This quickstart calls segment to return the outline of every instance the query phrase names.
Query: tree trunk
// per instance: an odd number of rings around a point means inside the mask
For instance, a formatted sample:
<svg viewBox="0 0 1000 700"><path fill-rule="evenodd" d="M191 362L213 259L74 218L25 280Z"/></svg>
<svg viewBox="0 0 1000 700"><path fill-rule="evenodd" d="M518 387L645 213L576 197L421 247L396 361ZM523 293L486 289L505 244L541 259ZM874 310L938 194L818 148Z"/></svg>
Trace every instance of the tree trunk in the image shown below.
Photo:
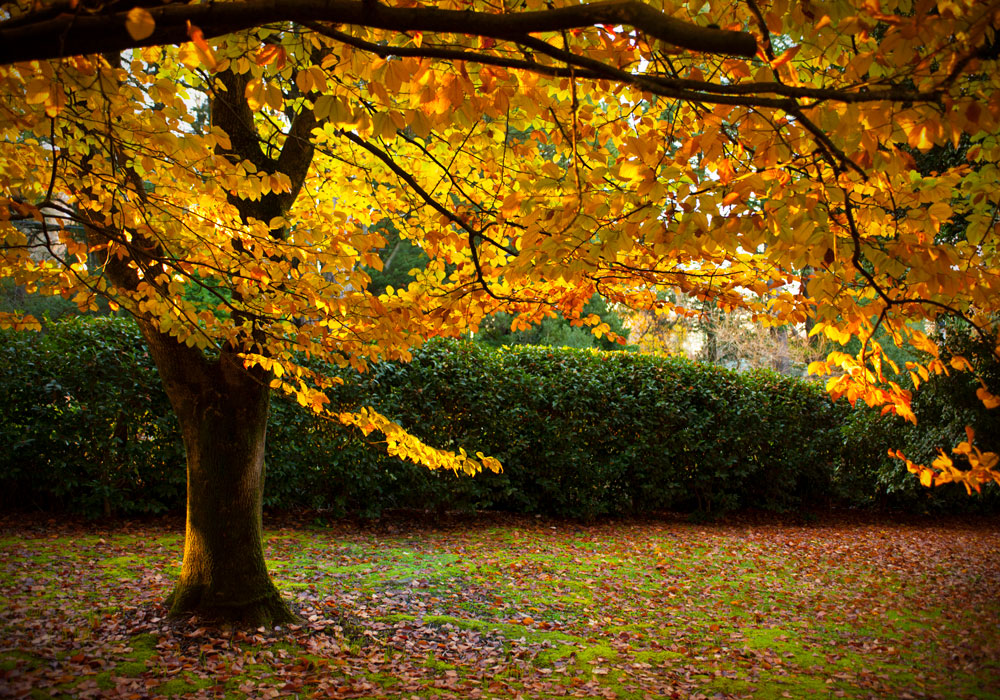
<svg viewBox="0 0 1000 700"><path fill-rule="evenodd" d="M225 351L217 358L212 358L140 323L180 423L187 459L187 514L183 565L179 581L168 599L171 617L194 613L213 620L261 626L293 621L295 617L281 598L266 569L263 550L262 505L266 429L269 409L269 391L264 373L245 370L239 358Z"/></svg>

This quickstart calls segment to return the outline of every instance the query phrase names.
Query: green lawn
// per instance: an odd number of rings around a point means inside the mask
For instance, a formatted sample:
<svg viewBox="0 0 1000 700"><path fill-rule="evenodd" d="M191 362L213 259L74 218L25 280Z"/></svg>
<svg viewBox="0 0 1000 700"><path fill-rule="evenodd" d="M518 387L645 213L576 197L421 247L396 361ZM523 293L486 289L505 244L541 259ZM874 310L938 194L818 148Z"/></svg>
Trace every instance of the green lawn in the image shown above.
<svg viewBox="0 0 1000 700"><path fill-rule="evenodd" d="M180 566L182 534L176 522L112 527L0 520L0 697L287 697L442 698L880 697L1000 698L1000 524L996 521L952 521L905 525L841 520L798 526L758 520L703 526L679 521L615 522L591 525L536 519L474 518L444 529L399 521L368 526L279 524L267 532L266 551L274 577L303 618L303 624L275 631L210 628L197 622L167 623L160 604Z"/></svg>

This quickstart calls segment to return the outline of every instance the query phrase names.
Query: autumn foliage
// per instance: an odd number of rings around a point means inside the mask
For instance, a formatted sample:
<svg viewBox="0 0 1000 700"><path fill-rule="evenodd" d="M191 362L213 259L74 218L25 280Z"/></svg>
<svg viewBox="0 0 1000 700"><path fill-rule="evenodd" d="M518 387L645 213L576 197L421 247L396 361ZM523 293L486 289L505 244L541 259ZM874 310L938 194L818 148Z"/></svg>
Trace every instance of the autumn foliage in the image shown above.
<svg viewBox="0 0 1000 700"><path fill-rule="evenodd" d="M738 3L548 2L315 0L53 5L19 0L0 8L0 274L33 292L62 295L88 310L99 295L138 318L186 432L189 468L212 480L238 465L209 465L201 458L221 454L208 435L233 432L259 491L263 484L263 384L294 397L305 407L384 438L391 452L431 467L467 472L501 468L491 456L432 449L374 409L339 411L329 403L330 379L303 362L310 357L360 369L382 359L404 359L428 337L467 334L495 311L512 313L517 328L559 312L602 337L610 328L581 308L597 292L613 303L659 313L689 313L657 291L744 311L765 324L805 324L840 345L860 337L860 353L833 352L811 371L829 375L828 392L914 420L910 393L898 380L971 369L961 355L942 362L930 326L957 316L984 338L995 338L1000 283L997 234L1000 97L995 5L974 0L869 0L829 4L748 0ZM389 222L431 258L406 288L370 294L365 266L377 268L385 241L371 226ZM970 491L1000 477L995 453L979 453L971 436L958 447L972 468L910 464L925 483L962 482ZM876 331L931 358L897 366ZM919 167L921 156L950 147L961 155L933 169ZM37 319L7 314L3 325L37 329ZM1000 398L982 384L979 399L994 407ZM189 503L208 503L227 479ZM205 431L208 417L225 424Z"/></svg>
<svg viewBox="0 0 1000 700"><path fill-rule="evenodd" d="M936 355L925 326L944 314L962 315L980 329L992 328L996 289L997 121L994 8L981 3L883 2L820 8L778 1L694 9L621 3L577 8L576 26L538 24L542 34L493 35L476 24L501 8L455 3L469 17L465 34L438 21L413 8L409 33L391 25L405 18L387 6L383 20L343 27L318 19L293 32L270 26L221 36L208 21L186 21L186 44L136 49L111 62L96 55L12 64L2 69L5 218L4 274L35 290L66 295L88 309L100 293L180 342L209 351L228 344L312 409L325 410L324 390L295 358L304 352L360 367L379 358L402 358L425 337L474 331L483 316L501 308L518 312L517 325L536 322L556 308L573 318L596 289L617 303L666 311L653 292L663 285L780 323L815 321L814 331L841 343L885 327L894 340ZM828 390L910 417L909 396L892 374L905 371L918 384L931 374L966 369L961 358L894 367L871 340L857 357L835 352L812 371L832 374ZM382 239L365 228L388 218L433 257L408 288L369 296L362 265L377 266ZM758 55L738 56L747 43L680 51L656 36L661 18L674 17L695 33L749 38ZM181 7L133 8L121 16L133 46L162 42ZM232 139L252 136L223 123L202 123L195 110L224 93L252 114L259 144L248 151ZM417 460L475 471L480 463L424 450L374 413L338 416L366 430L385 430ZM4 60L17 61L17 38L44 27L28 5L12 4L0 26L10 46ZM964 148L959 164L931 174L914 170L914 154L950 144ZM990 477L995 460L984 457L971 472L954 472L941 462L924 480L961 479L973 486ZM261 218L233 206L233 193L251 202L281 201L280 215ZM27 239L13 223L21 217L44 219L44 241ZM106 268L123 264L142 276L133 286L115 284ZM298 160L288 144L306 138L315 152ZM946 240L941 230L960 222L962 235ZM73 221L101 231L83 240ZM10 317L4 323L31 328L33 319ZM208 292L209 304L190 299L195 288ZM983 402L999 400L983 388Z"/></svg>

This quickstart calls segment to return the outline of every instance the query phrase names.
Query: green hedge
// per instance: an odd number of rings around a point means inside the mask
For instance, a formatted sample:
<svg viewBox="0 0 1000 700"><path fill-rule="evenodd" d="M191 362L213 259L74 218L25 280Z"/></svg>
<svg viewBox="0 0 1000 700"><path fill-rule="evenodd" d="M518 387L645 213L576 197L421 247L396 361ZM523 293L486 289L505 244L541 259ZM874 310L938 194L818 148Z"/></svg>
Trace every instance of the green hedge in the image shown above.
<svg viewBox="0 0 1000 700"><path fill-rule="evenodd" d="M77 317L51 324L44 333L0 333L0 504L7 508L63 509L93 514L160 512L183 504L186 481L178 427L155 368L134 325L120 319Z"/></svg>
<svg viewBox="0 0 1000 700"><path fill-rule="evenodd" d="M676 358L535 347L492 349L471 343L435 342L422 349L410 364L381 366L372 379L382 409L434 445L483 451L500 459L506 469L499 475L486 474L447 488L469 506L586 517L612 513L641 513L671 508L723 509L752 506L783 509L825 500L840 443L839 413L817 386L766 372L741 374ZM438 489L432 487L426 497L433 500Z"/></svg>
<svg viewBox="0 0 1000 700"><path fill-rule="evenodd" d="M926 497L899 461L884 458L886 448L912 437L905 427L843 404L832 404L818 385L764 371L740 373L676 358L538 347L492 348L467 342L435 341L418 350L410 364L381 364L364 376L351 376L333 400L344 408L372 404L434 446L484 452L502 460L504 472L471 478L432 471L391 458L355 431L316 417L280 396L272 403L265 502L271 508L304 507L373 516L388 508L491 509L581 517L677 510L717 512L746 506L782 510L834 504L885 504L894 480ZM0 503L1 507L127 514L183 508L185 481L182 447L170 407L134 324L122 319L78 318L49 325L43 334L0 332ZM906 497L892 503L925 507L927 499Z"/></svg>

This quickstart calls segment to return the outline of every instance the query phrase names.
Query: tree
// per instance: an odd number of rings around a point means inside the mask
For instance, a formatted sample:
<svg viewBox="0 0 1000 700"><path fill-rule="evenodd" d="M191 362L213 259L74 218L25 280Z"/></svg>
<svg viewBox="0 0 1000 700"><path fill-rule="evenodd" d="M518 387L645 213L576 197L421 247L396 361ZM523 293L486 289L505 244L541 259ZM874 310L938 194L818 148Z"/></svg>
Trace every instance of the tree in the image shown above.
<svg viewBox="0 0 1000 700"><path fill-rule="evenodd" d="M665 308L656 312L642 311L633 313L628 320L631 335L643 350L688 355L699 360L740 370L766 368L790 375L802 375L808 363L825 357L831 348L820 339L807 337L805 324L795 327L786 324L776 327L769 327L753 321L749 313L741 309L722 312L710 301L684 300L683 307L698 310L695 316L682 315Z"/></svg>
<svg viewBox="0 0 1000 700"><path fill-rule="evenodd" d="M88 309L99 295L136 317L182 426L188 460L188 521L183 570L171 600L173 614L194 611L258 623L291 617L263 567L261 500L269 391L285 391L329 418L384 434L388 450L428 465L467 471L499 467L487 457L436 451L374 411L338 412L323 393L332 380L313 370L315 358L362 369L374 360L408 357L409 349L428 337L474 332L483 317L505 310L524 328L556 311L602 335L609 328L582 307L596 293L619 305L647 311L663 303L660 289L779 323L808 321L834 341L862 338L860 354L834 353L814 371L837 369L828 389L912 418L909 393L893 382L875 329L933 354L930 362L898 369L922 376L949 370L919 324L952 314L990 338L1000 289L997 242L998 117L996 9L973 0L815 3L779 0L663 6L627 0L605 2L454 0L438 3L325 0L108 3L16 0L0 4L1 274L29 290L61 295ZM387 221L428 255L428 265L405 289L374 295L365 268L378 268L386 241L371 225ZM926 178L914 169L912 153L964 138L972 143L965 161ZM912 465L933 480L962 480L971 487L997 475L995 455L984 455L969 471ZM964 241L937 240L934 233L956 216L968 221ZM17 222L34 218L45 234L28 240ZM37 327L30 316L5 314L4 325ZM1000 401L981 386L984 402Z"/></svg>

